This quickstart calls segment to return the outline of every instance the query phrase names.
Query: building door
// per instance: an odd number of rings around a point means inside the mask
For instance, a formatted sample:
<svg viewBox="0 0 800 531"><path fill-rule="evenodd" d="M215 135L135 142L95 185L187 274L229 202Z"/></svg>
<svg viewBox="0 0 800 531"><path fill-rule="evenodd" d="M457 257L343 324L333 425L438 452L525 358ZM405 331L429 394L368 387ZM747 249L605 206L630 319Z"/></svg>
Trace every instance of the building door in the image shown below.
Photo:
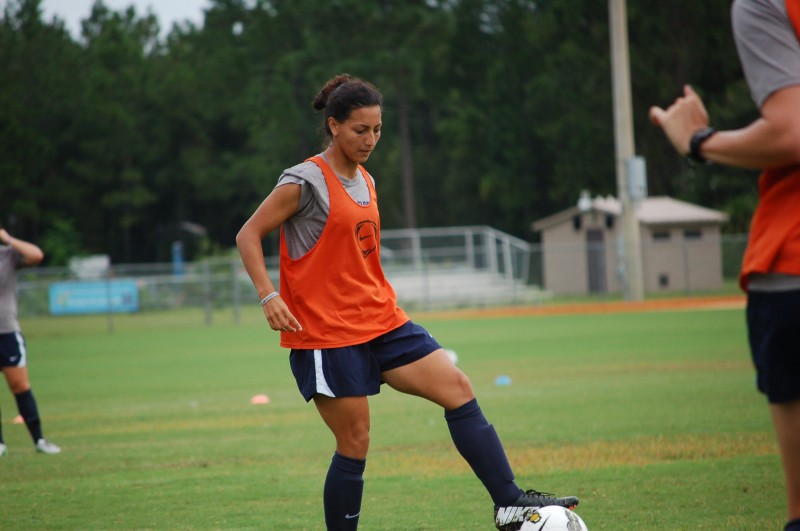
<svg viewBox="0 0 800 531"><path fill-rule="evenodd" d="M607 288L606 283L605 254L604 233L602 229L595 228L586 230L587 252L588 281L589 293L606 293Z"/></svg>

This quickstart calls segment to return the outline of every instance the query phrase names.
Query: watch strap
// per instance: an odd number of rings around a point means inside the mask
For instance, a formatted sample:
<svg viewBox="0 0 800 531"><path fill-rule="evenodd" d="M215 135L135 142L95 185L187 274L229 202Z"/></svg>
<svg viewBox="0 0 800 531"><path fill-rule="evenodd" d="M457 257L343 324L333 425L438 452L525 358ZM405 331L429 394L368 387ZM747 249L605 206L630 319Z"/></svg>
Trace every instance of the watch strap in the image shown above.
<svg viewBox="0 0 800 531"><path fill-rule="evenodd" d="M712 127L705 127L695 132L692 136L690 141L688 157L697 162L707 164L712 163L704 157L701 152L701 147L704 142L718 131Z"/></svg>

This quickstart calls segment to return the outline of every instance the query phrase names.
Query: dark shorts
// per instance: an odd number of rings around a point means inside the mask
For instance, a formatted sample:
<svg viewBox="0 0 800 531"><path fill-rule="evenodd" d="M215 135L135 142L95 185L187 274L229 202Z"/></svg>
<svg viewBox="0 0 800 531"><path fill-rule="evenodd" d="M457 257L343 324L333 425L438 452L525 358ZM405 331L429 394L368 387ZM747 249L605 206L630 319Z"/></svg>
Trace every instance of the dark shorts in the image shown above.
<svg viewBox="0 0 800 531"><path fill-rule="evenodd" d="M27 353L24 338L20 332L13 332L9 333L0 333L0 367L25 367L27 360Z"/></svg>
<svg viewBox="0 0 800 531"><path fill-rule="evenodd" d="M292 349L290 355L290 365L300 391L306 401L310 401L314 395L319 394L334 397L374 395L380 393L381 373L412 363L441 348L437 341L422 327L409 321L400 327L363 344L345 347L328 349Z"/></svg>
<svg viewBox="0 0 800 531"><path fill-rule="evenodd" d="M753 361L757 372L757 388L766 395L770 403L782 403L800 400L800 325L800 290L775 292L748 292L747 317L749 339Z"/></svg>

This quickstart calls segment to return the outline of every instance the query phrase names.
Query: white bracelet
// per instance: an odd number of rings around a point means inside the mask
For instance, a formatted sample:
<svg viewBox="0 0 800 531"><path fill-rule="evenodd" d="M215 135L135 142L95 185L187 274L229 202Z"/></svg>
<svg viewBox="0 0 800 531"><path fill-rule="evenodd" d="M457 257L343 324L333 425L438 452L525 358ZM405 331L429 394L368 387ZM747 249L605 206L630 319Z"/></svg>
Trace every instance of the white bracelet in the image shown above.
<svg viewBox="0 0 800 531"><path fill-rule="evenodd" d="M279 295L278 291L274 291L263 298L261 299L260 303L262 307L268 302L275 297Z"/></svg>

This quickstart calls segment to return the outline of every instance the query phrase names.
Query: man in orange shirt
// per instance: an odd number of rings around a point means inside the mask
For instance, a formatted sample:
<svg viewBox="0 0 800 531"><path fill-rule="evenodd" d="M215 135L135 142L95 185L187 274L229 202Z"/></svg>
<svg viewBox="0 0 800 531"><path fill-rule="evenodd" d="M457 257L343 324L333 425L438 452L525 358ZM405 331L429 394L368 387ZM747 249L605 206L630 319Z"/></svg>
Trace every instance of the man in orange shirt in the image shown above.
<svg viewBox="0 0 800 531"><path fill-rule="evenodd" d="M733 28L738 52L749 87L760 112L760 117L742 130L717 131L709 126L709 117L699 96L687 85L682 97L667 109L653 107L650 112L651 121L661 127L678 152L697 161L764 170L759 179L759 203L753 217L748 244L740 276L740 284L748 293L747 317L750 347L757 373L758 389L767 396L781 452L786 483L789 521L785 531L800 531L800 329L798 322L800 305L800 0L736 0L732 7Z"/></svg>
<svg viewBox="0 0 800 531"><path fill-rule="evenodd" d="M382 382L401 392L422 397L442 406L454 444L487 489L495 505L495 525L500 529L518 529L529 512L543 505L577 506L576 497L557 498L535 491L524 492L518 487L498 436L481 411L468 378L451 361L435 339L397 306L395 292L383 274L380 262L380 222L374 181L362 166L375 147L381 134L382 96L375 86L345 74L329 80L314 100L314 109L325 111L326 146L324 152L284 171L275 188L237 234L237 244L244 264L258 292L269 326L281 334L281 345L291 349L290 364L302 396L313 403L336 439L336 448L325 483L323 500L328 530L354 530L358 527L369 438L370 419L368 397L379 393ZM269 278L264 262L262 238L279 227L281 232L280 269L280 295Z"/></svg>

